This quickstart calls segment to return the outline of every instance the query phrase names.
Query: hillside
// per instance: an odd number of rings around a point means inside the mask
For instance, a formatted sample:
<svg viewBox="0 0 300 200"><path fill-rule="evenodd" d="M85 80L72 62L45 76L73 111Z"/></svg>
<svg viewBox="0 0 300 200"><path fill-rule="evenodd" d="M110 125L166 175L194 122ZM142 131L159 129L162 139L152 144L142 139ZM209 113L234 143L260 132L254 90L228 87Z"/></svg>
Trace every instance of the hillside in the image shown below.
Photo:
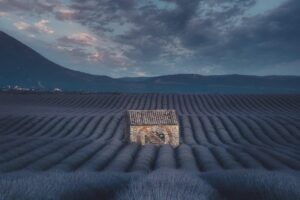
<svg viewBox="0 0 300 200"><path fill-rule="evenodd" d="M52 90L55 88L60 88L65 91L79 91L102 92L152 92L185 93L300 93L300 76L256 76L234 75L207 76L192 74L166 75L167 76L150 77L114 78L103 76L92 75L68 69L58 65L48 60L32 49L6 34L0 31L0 88L6 88L10 85L41 90Z"/></svg>
<svg viewBox="0 0 300 200"><path fill-rule="evenodd" d="M115 89L117 81L107 76L96 76L75 71L64 68L48 60L32 49L6 34L0 31L0 87L4 87L8 85L16 86L17 85L22 87L49 90L56 88L61 88L67 90L74 90L109 91Z"/></svg>
<svg viewBox="0 0 300 200"><path fill-rule="evenodd" d="M143 78L132 78L132 82L130 78L125 79L129 86L124 90L127 92L156 92L179 93L220 93L224 94L241 93L247 94L252 93L259 93L263 94L268 93L300 93L300 76L259 76L237 75L215 75L207 76L195 74L178 74L176 75L171 75Z"/></svg>
<svg viewBox="0 0 300 200"><path fill-rule="evenodd" d="M299 199L300 171L300 95L228 95L140 94L94 94L62 93L58 94L44 93L0 93L0 199L11 199L16 195L25 199L100 199L133 199L142 199L147 195L161 194L160 198L169 199L179 198L198 199L200 195L208 199ZM180 146L174 149L168 145L159 146L151 145L142 146L127 142L124 130L125 125L124 112L129 109L176 109L180 123ZM145 190L149 186L154 190Z"/></svg>

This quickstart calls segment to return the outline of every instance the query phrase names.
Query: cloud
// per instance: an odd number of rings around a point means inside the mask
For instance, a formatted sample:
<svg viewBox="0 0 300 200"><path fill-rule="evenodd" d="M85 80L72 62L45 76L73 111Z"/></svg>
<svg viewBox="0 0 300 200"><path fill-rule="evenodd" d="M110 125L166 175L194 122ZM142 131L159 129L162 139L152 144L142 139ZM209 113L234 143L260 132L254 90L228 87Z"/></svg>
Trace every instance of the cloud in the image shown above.
<svg viewBox="0 0 300 200"><path fill-rule="evenodd" d="M88 58L88 61L96 63L102 60L103 60L104 56L104 54L100 52L96 51L95 53L88 55L87 60Z"/></svg>
<svg viewBox="0 0 300 200"><path fill-rule="evenodd" d="M284 65L288 65L287 69L293 69L292 73L300 73L300 68L295 67L300 58L300 33L299 22L300 2L296 0L280 0L284 2L277 7L271 6L268 2L260 0L265 7L272 7L272 10L248 13L257 7L258 0L214 0L210 1L194 0L185 1L179 0L153 0L147 1L117 0L113 1L79 0L60 1L32 0L23 1L19 0L1 0L0 5L0 12L6 12L10 11L26 13L34 16L38 15L38 23L32 24L22 19L14 24L19 30L25 30L31 33L44 33L51 34L51 29L47 20L41 21L48 15L51 20L57 20L61 23L78 25L79 29L63 30L55 42L64 50L75 56L79 56L89 64L100 64L107 67L107 71L118 68L126 73L137 74L141 72L151 75L174 73L182 73L197 72L206 74L243 73L247 74L272 73L272 66L276 66L277 73L285 72Z"/></svg>
<svg viewBox="0 0 300 200"><path fill-rule="evenodd" d="M58 39L59 41L66 44L71 44L84 45L90 46L94 45L97 40L95 37L88 33L81 32L79 33L75 33L71 35L62 37Z"/></svg>
<svg viewBox="0 0 300 200"><path fill-rule="evenodd" d="M47 13L52 12L54 8L58 3L59 2L55 0L51 2L46 0L1 0L0 3L0 11L12 12L13 11L19 11L30 12L31 15L41 15Z"/></svg>
<svg viewBox="0 0 300 200"><path fill-rule="evenodd" d="M46 25L50 22L47 20L41 19L41 20L33 24L33 25L22 21L16 22L15 21L14 26L19 30L26 31L33 34L37 33L46 34L53 34L54 32L54 30L53 30L49 27Z"/></svg>
<svg viewBox="0 0 300 200"><path fill-rule="evenodd" d="M39 31L37 32L48 34L53 34L54 32L51 28L46 25L50 22L47 20L41 19L43 20L41 20L34 24L34 27Z"/></svg>
<svg viewBox="0 0 300 200"><path fill-rule="evenodd" d="M8 15L8 13L6 12L0 12L0 17L3 17Z"/></svg>
<svg viewBox="0 0 300 200"><path fill-rule="evenodd" d="M66 52L70 55L74 57L81 58L81 57L85 57L89 56L89 55L88 51L87 53L85 49L78 47L73 48L75 47L59 46L57 46L57 50L58 49L62 51Z"/></svg>
<svg viewBox="0 0 300 200"><path fill-rule="evenodd" d="M220 73L234 73L259 74L263 71L270 74L274 73L271 66L281 62L288 62L299 59L300 45L300 39L296 36L300 34L300 30L296 24L300 24L299 14L300 8L300 1L290 0L270 12L251 17L243 15L246 10L253 5L253 1L236 2L224 4L218 4L216 8L209 11L204 5L182 6L180 3L175 10L162 12L154 8L145 8L153 11L144 13L139 19L146 19L147 23L143 24L139 23L138 28L120 36L118 41L121 43L126 43L134 46L133 50L126 53L129 57L139 61L140 66L147 66L142 69L147 70L152 73L161 73L162 69L152 65L161 66L169 69L167 73L171 73L175 71L184 72L189 72L190 70L199 71L207 74ZM206 10L207 13L203 16L199 15L200 10ZM281 69L281 73L285 73L284 64ZM300 67L295 72L300 74ZM175 55L174 57L163 55ZM175 66L172 72L171 66Z"/></svg>
<svg viewBox="0 0 300 200"><path fill-rule="evenodd" d="M218 46L217 47L215 52L219 58L222 58L221 62L227 65L227 69L245 69L245 71L256 71L265 70L264 67L268 68L271 73L272 69L270 66L283 62L290 62L294 60L299 60L300 56L300 39L298 36L300 33L300 27L296 25L300 23L300 18L298 14L300 10L300 2L295 0L290 0L276 9L266 14L244 19L243 23L226 34L226 42ZM284 68L283 66L282 72L284 72Z"/></svg>
<svg viewBox="0 0 300 200"><path fill-rule="evenodd" d="M72 9L66 8L59 8L57 9L56 9L55 13L56 17L60 20L72 20L75 15L75 13L76 11Z"/></svg>
<svg viewBox="0 0 300 200"><path fill-rule="evenodd" d="M61 37L57 39L58 47L58 49L66 51L73 56L75 56L86 60L93 63L96 63L103 60L104 54L100 50L96 49L98 40L93 36L89 33L79 32L80 33L75 33L70 35Z"/></svg>
<svg viewBox="0 0 300 200"><path fill-rule="evenodd" d="M25 22L17 22L13 24L15 25L14 26L19 30L27 30L31 28L32 26L29 24Z"/></svg>

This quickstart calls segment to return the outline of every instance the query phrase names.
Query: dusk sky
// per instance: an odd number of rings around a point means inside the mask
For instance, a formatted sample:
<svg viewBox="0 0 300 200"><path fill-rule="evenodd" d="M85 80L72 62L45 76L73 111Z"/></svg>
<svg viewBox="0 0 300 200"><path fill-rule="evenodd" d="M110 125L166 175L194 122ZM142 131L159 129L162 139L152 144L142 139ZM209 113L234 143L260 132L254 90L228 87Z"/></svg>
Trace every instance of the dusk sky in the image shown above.
<svg viewBox="0 0 300 200"><path fill-rule="evenodd" d="M153 0L20 0L0 0L0 29L37 51L50 60L65 67L84 72L115 77L134 76L152 76L183 73L194 73L206 75L227 74L272 75L300 75L300 0Z"/></svg>

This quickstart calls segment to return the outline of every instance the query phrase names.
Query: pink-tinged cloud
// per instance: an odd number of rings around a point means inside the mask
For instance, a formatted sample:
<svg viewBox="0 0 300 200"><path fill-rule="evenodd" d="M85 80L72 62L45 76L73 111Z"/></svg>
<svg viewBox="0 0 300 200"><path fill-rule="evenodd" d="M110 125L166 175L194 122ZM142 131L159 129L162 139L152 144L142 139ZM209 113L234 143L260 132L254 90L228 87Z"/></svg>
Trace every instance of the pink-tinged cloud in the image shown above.
<svg viewBox="0 0 300 200"><path fill-rule="evenodd" d="M47 20L42 19L42 20L39 21L33 24L33 25L22 21L14 23L14 25L18 30L27 31L31 33L38 33L49 34L53 34L54 32L54 30L53 30L49 27L46 25L50 22Z"/></svg>
<svg viewBox="0 0 300 200"><path fill-rule="evenodd" d="M0 12L0 17L3 17L8 15L8 13L6 12Z"/></svg>
<svg viewBox="0 0 300 200"><path fill-rule="evenodd" d="M31 25L25 22L18 22L14 23L14 26L19 30L29 30L31 27Z"/></svg>
<svg viewBox="0 0 300 200"><path fill-rule="evenodd" d="M61 8L57 10L55 14L58 19L63 20L70 20L74 17L75 13L75 11L71 9L67 8Z"/></svg>
<svg viewBox="0 0 300 200"><path fill-rule="evenodd" d="M89 55L88 57L88 61L92 62L93 63L99 62L99 61L103 60L104 56L104 54L100 52L99 53L98 51L94 53Z"/></svg>
<svg viewBox="0 0 300 200"><path fill-rule="evenodd" d="M51 28L46 25L50 22L47 20L41 19L43 20L41 20L34 24L35 27L39 32L49 34L53 34L54 32Z"/></svg>
<svg viewBox="0 0 300 200"><path fill-rule="evenodd" d="M76 33L74 34L60 38L59 41L69 44L73 45L75 44L87 46L91 46L94 45L97 40L96 38L91 35L87 33Z"/></svg>

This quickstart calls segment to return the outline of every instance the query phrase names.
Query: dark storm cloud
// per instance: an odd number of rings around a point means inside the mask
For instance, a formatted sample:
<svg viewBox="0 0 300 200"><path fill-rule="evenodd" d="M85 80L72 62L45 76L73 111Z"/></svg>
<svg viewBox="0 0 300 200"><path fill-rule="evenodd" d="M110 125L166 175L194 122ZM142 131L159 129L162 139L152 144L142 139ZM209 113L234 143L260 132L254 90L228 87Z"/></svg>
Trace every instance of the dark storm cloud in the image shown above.
<svg viewBox="0 0 300 200"><path fill-rule="evenodd" d="M46 12L50 12L53 11L54 7L56 6L57 2L56 0L51 1L41 0L1 0L0 3L0 10L5 11L19 11L32 12L29 14L42 14Z"/></svg>
<svg viewBox="0 0 300 200"><path fill-rule="evenodd" d="M238 68L249 67L253 70L259 69L261 67L274 65L274 64L290 62L300 59L300 37L299 39L300 31L300 18L299 14L300 8L300 2L295 0L286 3L269 13L264 15L244 19L242 24L231 31L226 35L227 42L218 47L216 52L219 58L223 58L218 62L227 64L228 68L233 67Z"/></svg>
<svg viewBox="0 0 300 200"><path fill-rule="evenodd" d="M148 46L146 41L148 41L149 46L160 46L165 44L161 40L168 42L175 36L191 44L195 45L209 42L209 39L214 40L216 36L212 36L212 33L218 29L218 26L222 26L225 22L238 14L241 14L245 7L253 4L253 0L247 1L234 1L234 3L230 3L223 1L216 1L208 4L211 6L220 6L222 10L213 12L214 11L205 10L208 8L200 7L205 5L197 0L192 1L167 1L176 3L176 8L172 10L167 10L156 8L158 7L149 5L134 9L129 15L112 9L110 4L109 9L105 10L109 13L104 15L105 11L97 15L97 10L104 9L103 3L99 5L99 9L92 8L86 17L82 15L80 20L92 22L91 27L97 31L98 26L94 24L102 25L113 21L121 23L123 21L132 23L135 27L124 34L119 35L118 41L132 44L136 41L136 45L142 47ZM99 20L99 15L104 16L112 20ZM198 16L202 13L206 12L204 16ZM141 37L141 41L137 39ZM92 16L95 18L90 18Z"/></svg>
<svg viewBox="0 0 300 200"><path fill-rule="evenodd" d="M300 59L299 50L300 43L299 34L299 21L300 2L296 0L290 0L274 10L254 16L246 16L245 11L256 4L256 0L245 0L223 1L219 0L207 1L192 0L188 1L174 0L159 1L162 3L172 3L176 6L172 9L160 8L157 3L139 4L138 1L122 0L110 2L106 1L74 1L70 7L76 11L75 19L89 27L96 33L111 33L115 28L110 24L122 25L130 27L124 32L116 34L110 37L114 42L131 46L125 53L128 58L138 63L142 71L153 73L163 65L168 68L168 63L173 63L176 70L176 63L182 69L183 65L188 69L198 69L207 66L214 66L215 73L230 72L239 72L252 73L265 67L284 62L290 62ZM174 62L175 57L178 61Z"/></svg>
<svg viewBox="0 0 300 200"><path fill-rule="evenodd" d="M123 24L127 21L129 17L127 16L129 12L133 9L134 5L134 1L130 0L103 1L89 0L81 1L83 0L73 0L71 6L70 4L69 8L75 11L73 19L92 29L96 31L107 31L109 32L113 30L108 26L112 23Z"/></svg>
<svg viewBox="0 0 300 200"><path fill-rule="evenodd" d="M251 6L255 2L252 0L247 1L213 1L208 5L219 10L207 9L207 4L200 1L168 1L176 3L176 9L168 10L159 9L154 6L145 6L139 9L132 17L129 21L135 25L133 29L114 38L119 42L134 46L134 47L131 51L126 53L128 56L146 64L144 61L149 61L159 59L162 54L166 55L171 58L176 57L182 52L182 56L189 55L188 59L190 59L191 51L195 54L206 53L211 49L212 53L214 48L219 48L220 44L219 43L224 41L224 32L229 32L225 29L233 26L231 20L242 14L247 7ZM170 52L165 47L169 45L173 50L180 45L179 52ZM179 41L177 44L173 41ZM187 51L189 52L187 54L183 53ZM184 63L188 64L189 60Z"/></svg>

